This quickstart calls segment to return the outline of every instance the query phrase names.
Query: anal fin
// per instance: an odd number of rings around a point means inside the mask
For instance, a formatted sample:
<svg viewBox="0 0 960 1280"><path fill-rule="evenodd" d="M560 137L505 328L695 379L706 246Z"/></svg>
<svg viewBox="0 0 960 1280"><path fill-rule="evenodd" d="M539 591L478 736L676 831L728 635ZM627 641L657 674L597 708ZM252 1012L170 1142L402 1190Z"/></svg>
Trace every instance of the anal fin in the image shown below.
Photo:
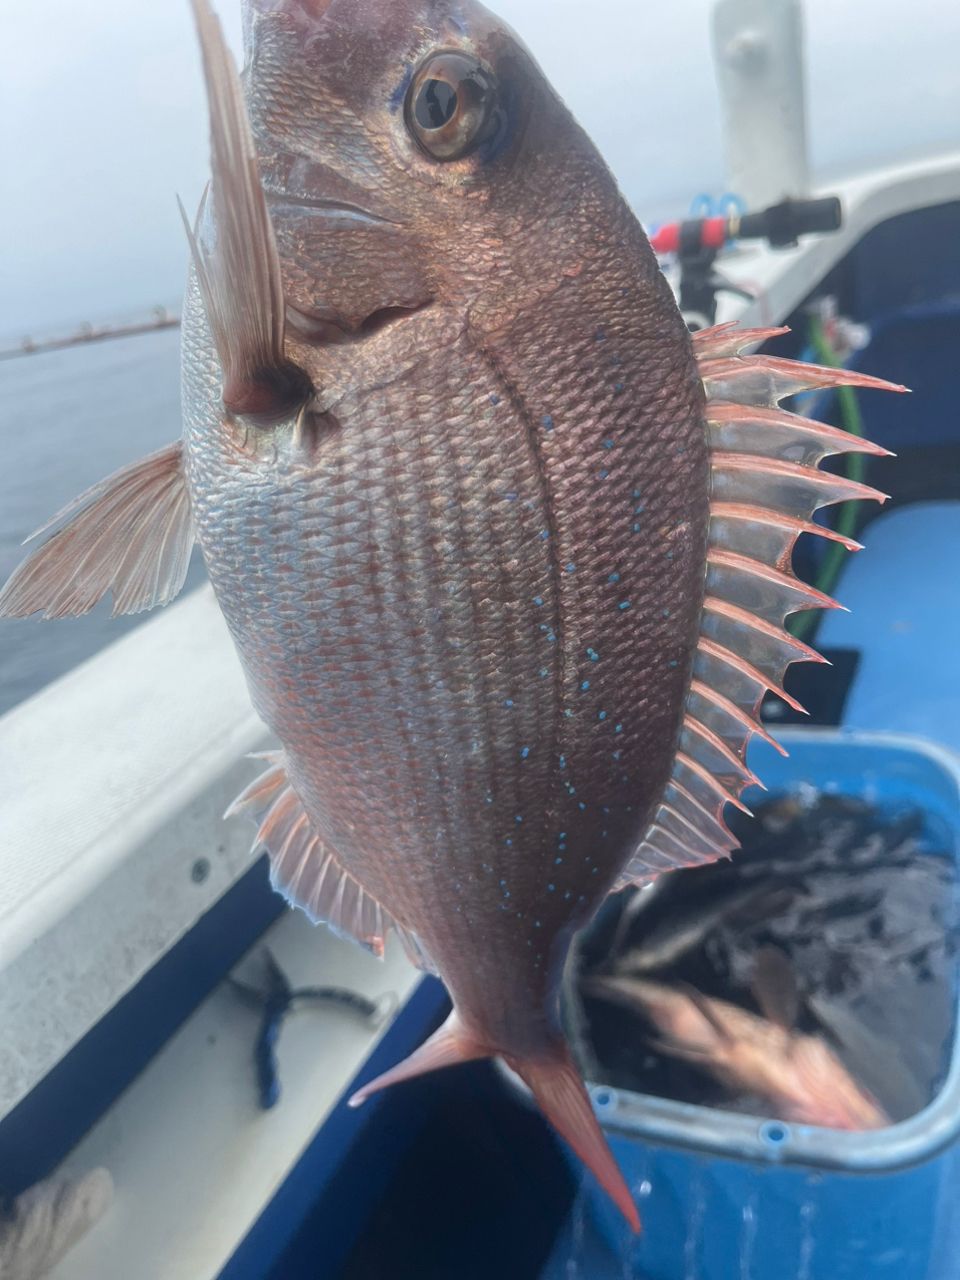
<svg viewBox="0 0 960 1280"><path fill-rule="evenodd" d="M436 972L433 963L419 939L402 925L345 869L333 848L316 834L301 800L289 780L283 751L262 754L269 767L242 792L227 810L225 817L246 813L259 823L254 847L264 846L270 857L272 886L294 906L304 911L312 923L325 923L340 935L354 941L379 957L383 955L386 938L391 930L398 935L411 962L423 971Z"/></svg>
<svg viewBox="0 0 960 1280"><path fill-rule="evenodd" d="M90 611L109 591L113 594L113 615L137 613L170 602L179 592L185 579L194 538L190 504L182 464L182 447L179 441L113 474L75 499L32 537L37 537L56 525L62 526L16 569L0 593L0 617L25 617L40 611L47 618L74 616Z"/></svg>

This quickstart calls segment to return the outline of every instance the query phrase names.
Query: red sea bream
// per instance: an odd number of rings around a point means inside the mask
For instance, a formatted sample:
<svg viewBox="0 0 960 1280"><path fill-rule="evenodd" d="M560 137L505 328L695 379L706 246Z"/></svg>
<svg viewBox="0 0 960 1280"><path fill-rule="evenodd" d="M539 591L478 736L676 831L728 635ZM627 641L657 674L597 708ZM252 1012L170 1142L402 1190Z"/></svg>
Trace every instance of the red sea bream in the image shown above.
<svg viewBox="0 0 960 1280"><path fill-rule="evenodd" d="M407 1062L362 1092L447 1063L498 1055L512 1066L636 1228L636 1208L604 1141L558 1025L558 988L571 938L613 890L732 850L722 813L750 779L743 761L764 691L779 688L787 663L815 656L782 628L791 610L832 604L791 574L791 547L820 505L875 493L815 467L825 455L872 445L778 409L780 399L805 387L879 384L864 377L740 352L770 335L722 326L690 337L643 232L595 149L510 29L472 0L249 0L246 20L248 66L242 88L206 0L195 0L212 117L212 185L191 236L195 264L183 312L183 440L97 486L59 516L59 529L15 573L0 598L5 615L82 613L111 591L117 613L166 604L181 587L193 539L199 543L258 712L280 743L265 772L234 805L255 815L277 887L302 909L378 953L394 930L418 965L441 975L454 1005L449 1022Z"/></svg>

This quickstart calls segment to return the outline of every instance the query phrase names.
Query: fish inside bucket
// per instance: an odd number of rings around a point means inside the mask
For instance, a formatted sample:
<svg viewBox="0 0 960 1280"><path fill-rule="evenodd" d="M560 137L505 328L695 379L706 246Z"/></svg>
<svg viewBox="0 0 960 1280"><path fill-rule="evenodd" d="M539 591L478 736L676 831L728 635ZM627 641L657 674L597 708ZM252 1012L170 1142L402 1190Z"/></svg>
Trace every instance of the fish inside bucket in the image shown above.
<svg viewBox="0 0 960 1280"><path fill-rule="evenodd" d="M769 1118L774 1135L780 1121L851 1130L879 1129L918 1113L938 1094L950 1065L955 1016L960 919L953 831L941 817L910 801L877 802L861 796L803 786L772 795L735 828L743 848L732 860L675 872L613 899L583 939L566 993L565 1019L581 1068L590 1081L625 1091Z"/></svg>

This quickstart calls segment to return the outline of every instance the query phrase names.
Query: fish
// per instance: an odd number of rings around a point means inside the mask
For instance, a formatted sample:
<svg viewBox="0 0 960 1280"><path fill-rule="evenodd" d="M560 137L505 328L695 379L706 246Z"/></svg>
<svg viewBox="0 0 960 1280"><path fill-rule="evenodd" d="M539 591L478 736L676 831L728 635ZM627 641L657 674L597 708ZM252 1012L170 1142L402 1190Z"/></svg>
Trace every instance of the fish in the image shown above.
<svg viewBox="0 0 960 1280"><path fill-rule="evenodd" d="M822 1037L805 1034L750 1012L727 1001L706 996L695 989L624 976L597 976L583 981L585 993L643 1014L656 1028L660 1036L658 1047L673 1056L696 1064L738 1094L752 1094L766 1101L775 1117L787 1122L850 1131L878 1130L892 1123L878 1100L856 1081Z"/></svg>
<svg viewBox="0 0 960 1280"><path fill-rule="evenodd" d="M436 1067L500 1056L526 1084L549 1121L597 1177L635 1231L640 1220L560 1029L559 986L570 941L612 891L727 854L736 846L722 815L753 779L743 760L767 689L781 693L785 666L816 655L783 629L787 613L834 603L792 574L790 551L802 531L856 544L811 518L826 503L884 496L855 480L816 469L827 454L885 452L868 442L780 409L780 400L801 391L842 385L902 389L866 375L746 352L785 330L719 325L691 336L642 228L596 149L511 29L475 0L247 0L242 83L207 0L193 0L211 117L211 183L195 220L183 216L193 257L182 321L183 437L95 486L58 515L0 595L0 616L81 614L111 593L115 614L165 605L181 589L192 545L198 543L258 713L280 744L229 812L253 816L277 889L307 914L379 955L392 932L421 969L441 975L453 1003L449 1020L405 1062L359 1090L352 1101Z"/></svg>

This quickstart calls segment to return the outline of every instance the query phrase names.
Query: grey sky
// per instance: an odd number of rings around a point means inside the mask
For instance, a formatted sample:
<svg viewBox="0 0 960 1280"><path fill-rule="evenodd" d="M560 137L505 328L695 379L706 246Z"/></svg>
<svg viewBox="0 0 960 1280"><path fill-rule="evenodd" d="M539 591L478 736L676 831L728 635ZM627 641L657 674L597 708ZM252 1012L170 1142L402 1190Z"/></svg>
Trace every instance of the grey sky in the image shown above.
<svg viewBox="0 0 960 1280"><path fill-rule="evenodd" d="M85 6L70 0L5 5L0 63L0 183L0 333L10 335L83 319L108 318L178 300L187 257L173 197L179 191L190 207L197 199L207 171L206 119L197 54L186 0L101 0ZM518 29L607 158L641 217L684 212L695 192L722 190L722 162L708 30L709 0L590 0L493 0L494 6ZM906 151L960 144L960 5L944 0L807 0L811 148L818 171L857 168ZM230 39L239 47L239 0L219 0Z"/></svg>

